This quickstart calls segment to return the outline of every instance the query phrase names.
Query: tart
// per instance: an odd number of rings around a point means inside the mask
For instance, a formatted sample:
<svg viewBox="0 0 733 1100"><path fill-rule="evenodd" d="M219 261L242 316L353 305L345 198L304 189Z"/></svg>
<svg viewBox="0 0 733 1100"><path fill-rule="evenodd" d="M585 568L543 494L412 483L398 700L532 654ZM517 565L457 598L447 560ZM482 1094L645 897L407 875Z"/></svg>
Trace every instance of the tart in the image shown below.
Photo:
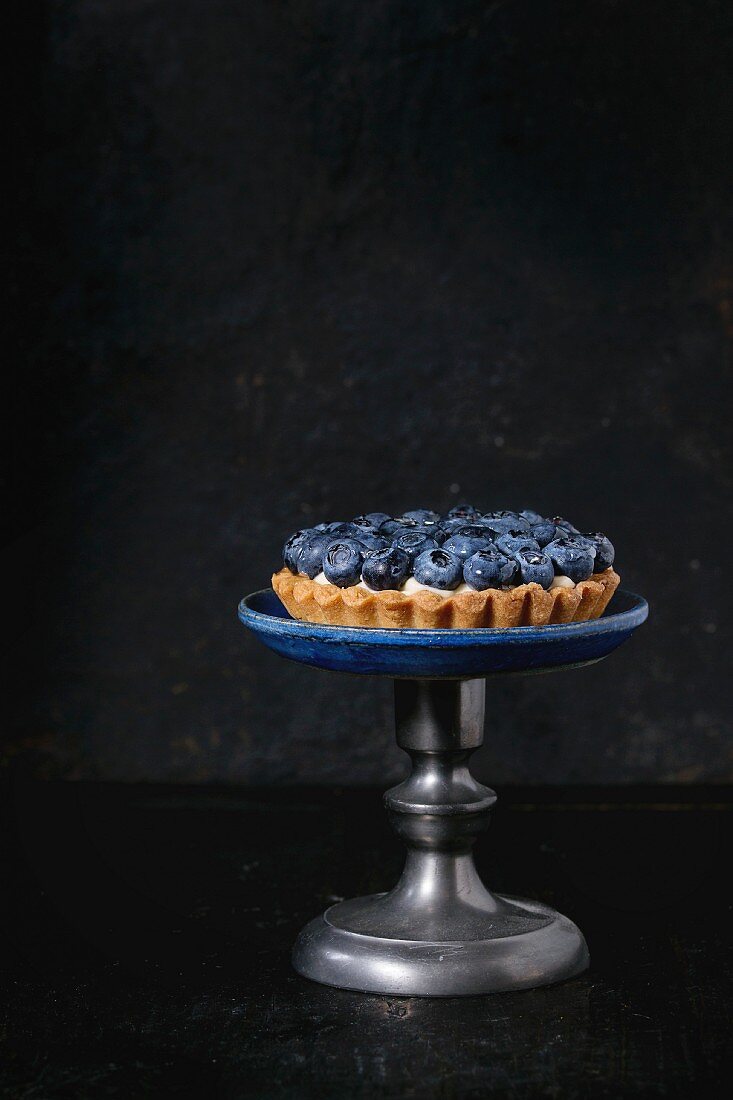
<svg viewBox="0 0 733 1100"><path fill-rule="evenodd" d="M331 625L404 629L505 628L575 622L601 617L621 579L613 567L615 552L611 541L601 532L583 534L563 517L548 518L528 509L521 512L484 512L463 504L444 515L422 508L393 517L383 513L370 513L346 522L325 523L293 533L283 548L283 567L271 577L273 588L292 618Z"/></svg>

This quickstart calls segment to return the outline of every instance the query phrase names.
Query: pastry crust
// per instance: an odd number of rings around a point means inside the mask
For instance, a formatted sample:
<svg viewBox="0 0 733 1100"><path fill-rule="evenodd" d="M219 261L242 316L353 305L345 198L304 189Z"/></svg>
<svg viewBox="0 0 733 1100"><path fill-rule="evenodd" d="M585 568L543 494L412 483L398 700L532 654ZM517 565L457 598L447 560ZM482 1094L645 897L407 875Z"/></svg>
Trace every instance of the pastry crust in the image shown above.
<svg viewBox="0 0 733 1100"><path fill-rule="evenodd" d="M303 575L296 575L284 568L272 576L273 589L292 617L301 620L332 625L402 629L479 628L505 628L519 626L533 626L584 621L600 617L620 582L620 576L611 568L569 588L560 587L547 591L534 582L508 590L491 589L458 593L446 597L427 590L408 595L398 591L369 591L359 585L342 589L332 585L319 584Z"/></svg>

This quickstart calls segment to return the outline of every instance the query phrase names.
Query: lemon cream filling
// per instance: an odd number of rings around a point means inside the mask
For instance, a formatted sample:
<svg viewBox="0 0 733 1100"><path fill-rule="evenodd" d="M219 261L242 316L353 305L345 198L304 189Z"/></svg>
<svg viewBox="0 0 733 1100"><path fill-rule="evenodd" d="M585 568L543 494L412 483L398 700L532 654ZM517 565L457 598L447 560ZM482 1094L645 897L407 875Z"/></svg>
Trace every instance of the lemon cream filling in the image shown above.
<svg viewBox="0 0 733 1100"><path fill-rule="evenodd" d="M463 582L454 589L446 590L424 585L411 576L396 590L406 595L412 595L421 591L433 592L442 597L447 597L465 592L477 591L470 587L467 583ZM562 588L575 588L575 582L563 575L556 575L549 589ZM321 572L314 577L315 584L330 586L331 582L326 578L325 573ZM356 585L370 592L374 592L363 580ZM509 591L520 586L514 585L502 586L502 590Z"/></svg>

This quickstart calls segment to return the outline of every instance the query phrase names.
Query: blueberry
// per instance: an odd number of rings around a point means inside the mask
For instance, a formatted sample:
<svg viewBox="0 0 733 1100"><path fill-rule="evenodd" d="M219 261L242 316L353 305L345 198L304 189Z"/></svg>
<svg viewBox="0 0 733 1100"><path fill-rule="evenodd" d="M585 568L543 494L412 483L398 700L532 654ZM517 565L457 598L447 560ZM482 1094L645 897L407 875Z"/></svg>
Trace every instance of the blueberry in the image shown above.
<svg viewBox="0 0 733 1100"><path fill-rule="evenodd" d="M479 515L478 510L472 505L466 503L462 503L450 509L447 514L447 519L458 518L464 519L470 522Z"/></svg>
<svg viewBox="0 0 733 1100"><path fill-rule="evenodd" d="M378 529L382 524L390 520L391 518L389 514L381 512L372 512L366 514L364 517L371 525Z"/></svg>
<svg viewBox="0 0 733 1100"><path fill-rule="evenodd" d="M484 513L482 520L488 528L497 534L528 534L530 530L530 524L527 519L515 512L502 511Z"/></svg>
<svg viewBox="0 0 733 1100"><path fill-rule="evenodd" d="M462 581L462 558L439 547L425 550L416 557L413 567L413 573L415 580L422 584L435 588L445 590L455 589Z"/></svg>
<svg viewBox="0 0 733 1100"><path fill-rule="evenodd" d="M422 526L436 526L440 521L441 517L438 513L431 510L423 509L406 511L401 518L404 520L411 520Z"/></svg>
<svg viewBox="0 0 733 1100"><path fill-rule="evenodd" d="M514 556L518 551L527 550L538 552L540 549L539 544L532 536L516 536L507 534L496 537L496 547L503 552L509 557Z"/></svg>
<svg viewBox="0 0 733 1100"><path fill-rule="evenodd" d="M329 533L335 536L348 538L357 537L361 529L355 524L351 522L338 522L329 524L327 529Z"/></svg>
<svg viewBox="0 0 733 1100"><path fill-rule="evenodd" d="M312 579L322 571L322 561L326 546L333 540L333 535L329 533L323 533L310 531L302 542L296 559L297 571Z"/></svg>
<svg viewBox="0 0 733 1100"><path fill-rule="evenodd" d="M355 527L372 533L376 533L379 527L379 523L373 523L367 515L359 515L352 520L351 524ZM390 518L391 517L385 515L380 521L381 522Z"/></svg>
<svg viewBox="0 0 733 1100"><path fill-rule="evenodd" d="M564 575L576 582L584 580L591 576L594 570L594 552L585 546L574 544L571 540L572 536L557 537L545 547L544 552L553 561L557 573Z"/></svg>
<svg viewBox="0 0 733 1100"><path fill-rule="evenodd" d="M360 533L354 537L366 550L370 551L387 548L390 544L390 540L379 533L370 533L365 528Z"/></svg>
<svg viewBox="0 0 733 1100"><path fill-rule="evenodd" d="M322 523L314 526L312 530L319 532L328 532L333 533L335 532L344 525L341 521L332 521L334 522Z"/></svg>
<svg viewBox="0 0 733 1100"><path fill-rule="evenodd" d="M286 542L283 547L282 556L284 564L291 572L298 573L297 562L297 557L304 540L311 532L307 529L303 529L295 532Z"/></svg>
<svg viewBox="0 0 733 1100"><path fill-rule="evenodd" d="M556 516L552 518L552 522L563 531L569 534L578 534L580 533L575 526L561 516Z"/></svg>
<svg viewBox="0 0 733 1100"><path fill-rule="evenodd" d="M379 526L379 533L389 538L392 534L405 525L400 520L388 518Z"/></svg>
<svg viewBox="0 0 733 1100"><path fill-rule="evenodd" d="M533 523L530 529L530 534L538 543L540 547L544 547L556 537L559 532L554 523L545 519L538 523Z"/></svg>
<svg viewBox="0 0 733 1100"><path fill-rule="evenodd" d="M494 539L498 533L505 533L504 531L498 532L492 529L492 525L496 522L492 519L480 515L473 518L468 522L472 525L478 526L484 529L490 538ZM521 530L516 528L517 533L524 533L524 529L522 526Z"/></svg>
<svg viewBox="0 0 733 1100"><path fill-rule="evenodd" d="M565 540L570 545L576 548L583 548L592 551L595 556L596 550L595 544L592 539L585 535L578 533L566 533L560 529L557 537Z"/></svg>
<svg viewBox="0 0 733 1100"><path fill-rule="evenodd" d="M344 539L339 539L328 543L323 556L323 572L331 584L343 588L355 585L359 582L365 554L363 546L354 540Z"/></svg>
<svg viewBox="0 0 733 1100"><path fill-rule="evenodd" d="M602 572L613 565L615 554L615 550L613 545L609 539L601 532L587 533L583 536L594 544L596 551L596 555L594 563L594 572L598 573Z"/></svg>
<svg viewBox="0 0 733 1100"><path fill-rule="evenodd" d="M443 544L443 549L457 555L465 560L479 550L491 546L491 539L488 531L477 525L467 525L455 530Z"/></svg>
<svg viewBox="0 0 733 1100"><path fill-rule="evenodd" d="M544 518L542 515L531 509L525 509L520 511L519 515L526 519L531 525L543 522Z"/></svg>
<svg viewBox="0 0 733 1100"><path fill-rule="evenodd" d="M465 524L453 533L467 537L480 538L485 541L492 541L492 535L483 524L477 523L473 524Z"/></svg>
<svg viewBox="0 0 733 1100"><path fill-rule="evenodd" d="M539 551L529 550L519 550L515 556L518 563L522 582L526 584L536 583L546 590L551 586L554 578L554 569L552 560L545 554Z"/></svg>
<svg viewBox="0 0 733 1100"><path fill-rule="evenodd" d="M410 571L410 556L398 547L391 546L384 549L371 552L366 555L362 568L362 578L367 586L374 590L380 591L400 588Z"/></svg>
<svg viewBox="0 0 733 1100"><path fill-rule="evenodd" d="M352 523L354 530L352 533L345 536L347 539L351 538L362 544L365 550L375 550L384 548L390 544L390 539L383 534L376 528L367 522L358 522L361 521L366 521L366 517L358 517Z"/></svg>
<svg viewBox="0 0 733 1100"><path fill-rule="evenodd" d="M442 526L425 524L414 527L403 527L394 532L390 539L394 544L400 536L408 531L419 533L433 540L439 547L448 536L448 532L444 530Z"/></svg>
<svg viewBox="0 0 733 1100"><path fill-rule="evenodd" d="M460 517L456 516L452 517L449 516L441 521L438 528L449 535L463 527L469 525L473 525L478 521L477 517Z"/></svg>
<svg viewBox="0 0 733 1100"><path fill-rule="evenodd" d="M463 573L464 579L471 588L481 591L491 588L496 588L513 583L518 573L518 566L516 560L508 558L494 547L490 546L475 553L464 562Z"/></svg>
<svg viewBox="0 0 733 1100"><path fill-rule="evenodd" d="M423 529L413 529L411 530L404 530L393 537L392 544L405 551L409 556L412 563L418 555L427 550L432 549L436 549L438 545L434 538Z"/></svg>
<svg viewBox="0 0 733 1100"><path fill-rule="evenodd" d="M394 544L405 534L418 534L432 538L439 529L435 527L426 526L408 523L409 524L403 524L396 528L389 537L390 541Z"/></svg>

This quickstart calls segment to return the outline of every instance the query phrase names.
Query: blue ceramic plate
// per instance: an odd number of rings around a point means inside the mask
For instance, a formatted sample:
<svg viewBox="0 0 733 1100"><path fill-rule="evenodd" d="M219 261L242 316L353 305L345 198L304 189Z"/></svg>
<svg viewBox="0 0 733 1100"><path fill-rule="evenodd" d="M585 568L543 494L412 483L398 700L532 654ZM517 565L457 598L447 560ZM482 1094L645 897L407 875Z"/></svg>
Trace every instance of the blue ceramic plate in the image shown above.
<svg viewBox="0 0 733 1100"><path fill-rule="evenodd" d="M242 599L238 610L239 618L267 647L290 659L323 669L400 678L445 678L480 677L494 673L542 671L562 666L574 666L600 660L622 644L648 617L648 603L641 597L627 591L617 591L612 600L612 613L593 621L537 627L518 627L506 629L476 629L410 630L329 626L292 619L271 589L265 589Z"/></svg>

